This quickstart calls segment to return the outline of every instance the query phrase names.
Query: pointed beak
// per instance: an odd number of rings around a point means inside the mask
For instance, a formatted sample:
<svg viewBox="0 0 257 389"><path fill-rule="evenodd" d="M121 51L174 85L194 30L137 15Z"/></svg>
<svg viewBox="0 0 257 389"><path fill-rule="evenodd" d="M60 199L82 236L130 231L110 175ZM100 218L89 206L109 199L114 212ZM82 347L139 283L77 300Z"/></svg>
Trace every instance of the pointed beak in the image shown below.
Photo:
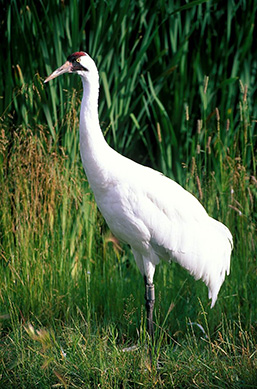
<svg viewBox="0 0 257 389"><path fill-rule="evenodd" d="M72 71L72 63L68 61L66 61L62 66L57 69L50 75L45 79L44 83L46 83L62 74L67 73L71 73Z"/></svg>

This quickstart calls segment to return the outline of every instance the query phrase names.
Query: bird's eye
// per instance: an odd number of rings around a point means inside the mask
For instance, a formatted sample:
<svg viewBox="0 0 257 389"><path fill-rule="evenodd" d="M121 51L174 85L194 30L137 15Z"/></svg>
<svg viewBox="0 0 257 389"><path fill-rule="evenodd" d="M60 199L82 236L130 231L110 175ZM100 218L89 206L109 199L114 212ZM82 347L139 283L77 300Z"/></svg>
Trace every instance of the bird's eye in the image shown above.
<svg viewBox="0 0 257 389"><path fill-rule="evenodd" d="M81 58L77 58L76 61L76 62L80 63L81 62Z"/></svg>

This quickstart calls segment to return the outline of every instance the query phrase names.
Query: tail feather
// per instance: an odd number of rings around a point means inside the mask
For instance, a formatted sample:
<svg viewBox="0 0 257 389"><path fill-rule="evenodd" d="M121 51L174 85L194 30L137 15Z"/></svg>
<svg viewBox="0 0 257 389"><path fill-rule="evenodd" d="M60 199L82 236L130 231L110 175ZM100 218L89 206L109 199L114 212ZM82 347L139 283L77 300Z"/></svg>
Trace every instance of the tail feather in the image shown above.
<svg viewBox="0 0 257 389"><path fill-rule="evenodd" d="M219 244L220 249L219 250L220 259L218 262L220 266L217 266L216 270L211 276L208 284L206 284L208 288L209 292L208 294L210 299L212 299L211 308L215 305L218 295L220 289L225 279L225 276L230 274L230 264L231 254L233 247L233 240L232 235L228 228L223 224L212 218L212 222L219 234L220 235Z"/></svg>
<svg viewBox="0 0 257 389"><path fill-rule="evenodd" d="M218 296L219 291L225 279L225 275L229 275L230 269L230 260L233 243L232 235L226 226L219 222L209 217L208 220L204 225L200 232L196 233L194 231L192 237L196 240L192 250L177 252L175 256L176 261L183 267L187 269L190 273L197 280L201 279L205 283L208 288L208 295L210 299L212 299L211 307L214 306Z"/></svg>

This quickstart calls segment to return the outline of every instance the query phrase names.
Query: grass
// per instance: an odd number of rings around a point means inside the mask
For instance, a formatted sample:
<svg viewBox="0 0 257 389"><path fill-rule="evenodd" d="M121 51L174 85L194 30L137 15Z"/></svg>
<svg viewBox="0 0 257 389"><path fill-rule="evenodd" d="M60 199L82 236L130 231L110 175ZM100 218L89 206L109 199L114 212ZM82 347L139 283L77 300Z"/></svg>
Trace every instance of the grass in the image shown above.
<svg viewBox="0 0 257 389"><path fill-rule="evenodd" d="M57 387L201 387L252 388L256 381L256 169L256 48L253 44L254 24L256 12L256 2L238 2L225 8L214 2L193 1L184 4L169 2L130 2L125 0L95 3L76 2L48 4L12 1L3 8L2 35L6 38L0 45L7 54L0 65L1 80L0 165L0 201L0 388ZM196 281L176 264L159 264L155 275L156 291L155 323L156 338L151 367L145 324L143 281L128 247L120 245L108 230L97 208L80 162L78 138L78 117L81 95L81 83L76 77L64 77L45 88L42 77L58 67L73 50L86 49L95 58L100 70L101 88L99 111L102 128L109 143L125 155L162 171L182 184L201 201L211 215L222 221L230 228L235 241L230 274L222 287L217 304L211 311L205 285Z"/></svg>
<svg viewBox="0 0 257 389"><path fill-rule="evenodd" d="M89 329L87 321L79 311L80 322L72 321L70 326L63 325L61 332L58 324L47 330L38 323L33 325L28 324L16 329L9 338L5 340L5 349L8 353L2 352L5 357L5 368L2 377L7 387L48 387L53 386L81 388L82 387L104 387L109 388L124 387L138 387L142 386L151 387L226 387L241 388L254 387L256 380L256 367L254 363L254 347L252 335L236 324L232 325L227 323L224 317L217 331L217 338L213 342L202 334L197 334L197 328L189 327L182 342L171 343L165 342L159 355L159 367L151 367L147 353L145 332L140 333L140 337L134 348L127 347L127 343L121 342L117 328L113 324L106 328L93 331ZM16 357L15 362L10 356L10 352ZM11 372L6 380L6 370Z"/></svg>
<svg viewBox="0 0 257 389"><path fill-rule="evenodd" d="M1 192L1 220L3 233L1 239L1 378L4 387L19 387L60 385L64 387L102 386L107 387L153 386L162 387L208 386L212 387L253 387L256 378L255 307L256 302L254 257L256 253L254 203L256 187L241 159L234 160L227 154L222 157L223 187L219 187L215 174L209 177L207 186L204 177L199 175L199 155L195 156L190 166L184 168L187 187L198 195L211 213L225 221L231 228L235 241L231 273L221 290L218 302L213 310L209 309L206 287L200 282L196 282L176 264L158 266L155 278L157 293L155 317L156 325L156 350L153 357L154 365L150 367L145 328L143 281L127 247L120 247L118 243L108 232L88 187L78 156L73 162L63 148L53 152L51 140L41 127L36 135L27 129L13 134L13 142L8 141L3 125L1 135L2 181L7 190Z"/></svg>

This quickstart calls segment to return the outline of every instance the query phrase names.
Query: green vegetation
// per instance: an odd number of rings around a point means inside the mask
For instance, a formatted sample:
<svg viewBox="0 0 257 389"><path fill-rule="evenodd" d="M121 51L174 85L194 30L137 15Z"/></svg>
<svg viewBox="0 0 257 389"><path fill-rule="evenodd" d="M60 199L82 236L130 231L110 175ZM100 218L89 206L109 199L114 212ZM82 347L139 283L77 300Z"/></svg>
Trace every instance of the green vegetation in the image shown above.
<svg viewBox="0 0 257 389"><path fill-rule="evenodd" d="M253 1L228 1L226 8L221 2L196 0L191 2L110 0L104 1L61 1L39 2L13 0L2 4L1 22L0 107L0 388L81 388L176 387L254 388L257 382L256 325L256 204L257 190L256 167L256 126L257 116L256 91L257 50L254 38L257 3ZM120 245L110 233L98 211L81 165L78 138L79 114L82 87L79 77L64 76L44 86L43 79L64 62L69 53L85 49L95 60L100 70L101 86L99 109L101 125L108 142L117 150L133 159L162 171L183 185L203 203L210 215L222 221L230 228L235 241L230 274L222 287L215 307L211 311L205 284L194 281L190 275L176 264L160 264L156 272L156 342L150 366L145 325L143 281L128 247Z"/></svg>

